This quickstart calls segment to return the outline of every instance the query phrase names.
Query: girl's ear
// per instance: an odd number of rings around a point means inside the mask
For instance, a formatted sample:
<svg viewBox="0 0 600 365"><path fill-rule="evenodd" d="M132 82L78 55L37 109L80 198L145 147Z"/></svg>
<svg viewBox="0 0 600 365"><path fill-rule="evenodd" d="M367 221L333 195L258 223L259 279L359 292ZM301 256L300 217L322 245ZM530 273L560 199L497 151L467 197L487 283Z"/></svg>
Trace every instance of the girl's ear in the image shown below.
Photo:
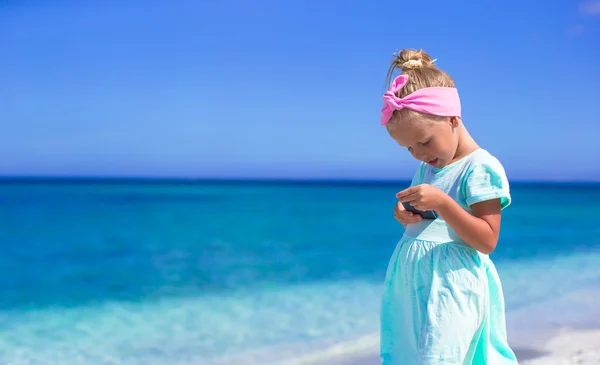
<svg viewBox="0 0 600 365"><path fill-rule="evenodd" d="M458 117L450 117L450 123L452 128L457 128L459 125L459 121Z"/></svg>

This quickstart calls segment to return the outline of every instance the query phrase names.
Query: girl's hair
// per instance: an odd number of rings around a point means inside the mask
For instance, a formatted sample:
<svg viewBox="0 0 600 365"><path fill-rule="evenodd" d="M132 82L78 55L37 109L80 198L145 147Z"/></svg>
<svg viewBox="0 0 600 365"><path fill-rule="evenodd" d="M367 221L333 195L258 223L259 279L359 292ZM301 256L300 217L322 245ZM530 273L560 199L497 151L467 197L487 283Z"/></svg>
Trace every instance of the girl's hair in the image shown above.
<svg viewBox="0 0 600 365"><path fill-rule="evenodd" d="M409 76L406 85L396 93L397 97L402 98L420 89L428 87L455 87L454 80L445 72L434 65L434 60L424 50L405 49L395 55L388 71L386 82L388 86L392 83L394 70L401 69L401 73ZM393 128L400 120L411 119L417 117L422 120L435 121L447 120L449 118L422 113L405 108L394 111L390 120L386 125L387 129Z"/></svg>

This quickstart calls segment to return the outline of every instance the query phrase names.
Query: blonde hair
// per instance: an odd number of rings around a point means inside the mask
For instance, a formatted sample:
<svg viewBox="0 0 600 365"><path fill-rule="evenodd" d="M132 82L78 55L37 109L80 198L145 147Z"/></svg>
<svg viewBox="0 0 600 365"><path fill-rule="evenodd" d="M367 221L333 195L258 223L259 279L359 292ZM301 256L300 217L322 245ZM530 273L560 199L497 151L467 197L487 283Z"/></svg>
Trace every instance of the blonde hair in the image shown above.
<svg viewBox="0 0 600 365"><path fill-rule="evenodd" d="M392 83L394 70L400 69L401 73L409 76L406 85L396 93L397 97L402 98L420 89L428 87L455 87L454 80L445 72L435 66L434 61L430 55L422 50L404 49L396 54L388 70L386 82L388 86ZM402 120L417 118L422 120L431 122L447 120L448 118L418 112L404 107L403 109L394 111L390 120L386 125L387 129L393 128Z"/></svg>

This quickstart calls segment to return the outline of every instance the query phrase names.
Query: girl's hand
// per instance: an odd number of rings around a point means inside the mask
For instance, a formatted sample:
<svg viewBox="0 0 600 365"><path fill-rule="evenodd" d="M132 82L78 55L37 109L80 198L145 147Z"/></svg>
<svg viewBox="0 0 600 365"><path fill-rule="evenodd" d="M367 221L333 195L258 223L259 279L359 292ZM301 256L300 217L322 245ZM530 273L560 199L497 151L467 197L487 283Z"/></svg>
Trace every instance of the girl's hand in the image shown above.
<svg viewBox="0 0 600 365"><path fill-rule="evenodd" d="M420 222L422 218L419 214L415 214L409 211L405 210L405 209L401 202L399 202L395 205L394 214L394 218L400 223L404 226Z"/></svg>
<svg viewBox="0 0 600 365"><path fill-rule="evenodd" d="M445 204L449 198L447 194L430 184L420 184L404 190L396 194L396 196L400 202L409 202L414 207L420 210L437 210Z"/></svg>

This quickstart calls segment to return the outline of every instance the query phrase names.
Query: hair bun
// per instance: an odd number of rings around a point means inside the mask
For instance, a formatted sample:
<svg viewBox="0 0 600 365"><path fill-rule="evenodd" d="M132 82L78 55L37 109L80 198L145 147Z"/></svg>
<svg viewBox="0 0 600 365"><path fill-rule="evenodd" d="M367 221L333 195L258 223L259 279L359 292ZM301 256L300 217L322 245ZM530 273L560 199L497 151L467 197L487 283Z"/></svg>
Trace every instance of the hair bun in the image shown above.
<svg viewBox="0 0 600 365"><path fill-rule="evenodd" d="M422 50L407 49L394 53L396 67L401 69L403 71L420 68L435 68L434 64L435 60L430 57L427 53Z"/></svg>
<svg viewBox="0 0 600 365"><path fill-rule="evenodd" d="M412 59L410 60L408 60L401 64L400 66L403 70L410 69L419 68L423 67L423 63L421 59L416 60Z"/></svg>

